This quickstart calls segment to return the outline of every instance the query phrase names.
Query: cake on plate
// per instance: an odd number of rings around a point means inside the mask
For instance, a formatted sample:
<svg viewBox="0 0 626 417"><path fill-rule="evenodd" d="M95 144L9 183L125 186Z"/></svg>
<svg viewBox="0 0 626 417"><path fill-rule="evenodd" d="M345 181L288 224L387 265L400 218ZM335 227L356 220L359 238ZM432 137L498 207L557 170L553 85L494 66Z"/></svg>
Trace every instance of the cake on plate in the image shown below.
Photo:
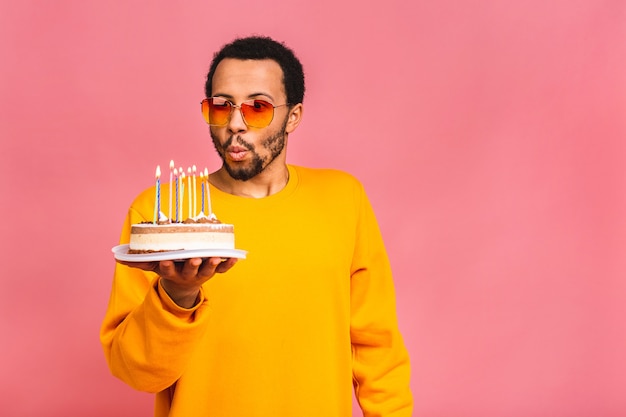
<svg viewBox="0 0 626 417"><path fill-rule="evenodd" d="M212 216L200 216L196 218L190 218L181 223L161 222L146 222L131 225L129 247L128 254L141 254L180 250L231 249L235 248L234 225L220 222L213 214Z"/></svg>

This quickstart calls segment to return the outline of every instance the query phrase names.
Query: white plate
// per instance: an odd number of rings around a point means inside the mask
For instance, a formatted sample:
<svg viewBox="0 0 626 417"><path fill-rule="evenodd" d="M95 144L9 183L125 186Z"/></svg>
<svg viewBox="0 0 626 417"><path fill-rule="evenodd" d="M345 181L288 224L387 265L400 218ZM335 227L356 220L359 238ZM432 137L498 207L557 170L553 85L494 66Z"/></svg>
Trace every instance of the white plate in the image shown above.
<svg viewBox="0 0 626 417"><path fill-rule="evenodd" d="M243 250L233 249L215 249L193 250L182 250L140 254L128 254L129 244L114 246L112 249L115 259L130 262L149 262L167 260L181 260L193 258L202 258L213 257L232 258L245 259L247 252Z"/></svg>

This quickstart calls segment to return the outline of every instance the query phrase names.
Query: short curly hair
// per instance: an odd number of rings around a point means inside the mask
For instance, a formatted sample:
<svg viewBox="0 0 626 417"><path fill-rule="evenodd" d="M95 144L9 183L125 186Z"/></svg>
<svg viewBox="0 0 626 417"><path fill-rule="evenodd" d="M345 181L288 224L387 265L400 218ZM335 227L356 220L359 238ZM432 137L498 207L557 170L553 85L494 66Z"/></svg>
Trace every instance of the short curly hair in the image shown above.
<svg viewBox="0 0 626 417"><path fill-rule="evenodd" d="M283 44L268 37L256 36L238 38L230 43L223 46L214 56L210 66L205 85L205 94L207 98L212 97L212 83L214 74L218 65L223 59L228 58L247 60L258 60L271 59L278 63L283 72L283 83L285 90L288 104L293 105L303 102L305 89L305 84L303 68L301 63L292 50Z"/></svg>

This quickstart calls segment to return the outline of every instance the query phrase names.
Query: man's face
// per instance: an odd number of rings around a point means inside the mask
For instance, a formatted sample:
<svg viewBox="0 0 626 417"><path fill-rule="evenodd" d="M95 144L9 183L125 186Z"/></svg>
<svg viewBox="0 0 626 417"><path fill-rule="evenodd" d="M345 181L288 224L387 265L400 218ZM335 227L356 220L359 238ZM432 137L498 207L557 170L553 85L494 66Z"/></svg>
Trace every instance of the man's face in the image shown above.
<svg viewBox="0 0 626 417"><path fill-rule="evenodd" d="M223 162L223 166L233 179L245 181L256 176L272 164L285 163L285 153L286 131L289 109L288 105L274 108L274 116L270 125L263 128L248 127L242 117L240 110L236 108L232 111L229 122L224 126L211 126L210 131L214 145ZM282 80L283 74L279 64L272 60L249 60L225 59L217 66L212 82L212 96L226 99L238 106L244 101L252 99L265 100L276 106L286 104L286 96Z"/></svg>

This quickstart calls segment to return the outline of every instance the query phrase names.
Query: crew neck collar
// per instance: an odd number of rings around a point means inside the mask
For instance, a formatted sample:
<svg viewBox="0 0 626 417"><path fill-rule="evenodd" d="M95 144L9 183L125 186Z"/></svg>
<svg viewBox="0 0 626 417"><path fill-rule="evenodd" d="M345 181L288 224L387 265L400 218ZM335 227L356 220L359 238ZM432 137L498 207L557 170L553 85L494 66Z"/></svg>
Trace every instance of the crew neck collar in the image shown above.
<svg viewBox="0 0 626 417"><path fill-rule="evenodd" d="M296 188L299 181L298 173L296 167L288 164L287 166L289 177L286 185L278 192L268 196L258 198L234 195L221 190L210 184L210 191L221 199L226 200L238 201L239 203L248 202L271 202L283 199L289 196Z"/></svg>

